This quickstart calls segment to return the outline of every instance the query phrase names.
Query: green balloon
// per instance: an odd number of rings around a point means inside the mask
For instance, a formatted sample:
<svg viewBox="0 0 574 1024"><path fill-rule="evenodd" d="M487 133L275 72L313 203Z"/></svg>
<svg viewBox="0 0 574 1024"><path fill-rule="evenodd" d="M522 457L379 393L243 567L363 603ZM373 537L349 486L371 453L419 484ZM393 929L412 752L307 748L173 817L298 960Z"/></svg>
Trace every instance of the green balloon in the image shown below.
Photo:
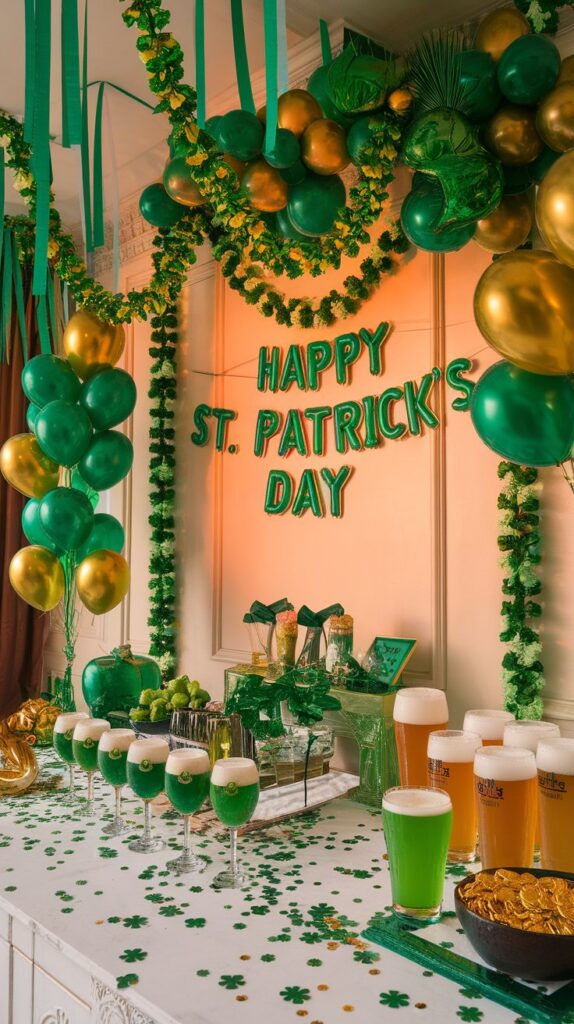
<svg viewBox="0 0 574 1024"><path fill-rule="evenodd" d="M534 105L553 88L559 76L561 63L559 51L546 35L529 33L514 40L503 52L498 63L498 84L505 98L512 103L520 105Z"/></svg>
<svg viewBox="0 0 574 1024"><path fill-rule="evenodd" d="M307 83L307 90L320 104L324 117L335 121L343 127L347 129L353 124L353 118L340 111L335 105L329 95L327 80L330 64L320 66L313 71Z"/></svg>
<svg viewBox="0 0 574 1024"><path fill-rule="evenodd" d="M497 66L490 54L485 51L475 50L466 50L461 54L460 67L460 83L462 91L462 97L458 105L460 109L471 122L478 123L488 120L503 102L497 79Z"/></svg>
<svg viewBox="0 0 574 1024"><path fill-rule="evenodd" d="M275 213L277 228L280 234L287 238L303 241L308 240L309 236L302 233L293 225L289 217L287 210L285 208Z"/></svg>
<svg viewBox="0 0 574 1024"><path fill-rule="evenodd" d="M218 129L220 123L222 119L222 115L214 115L207 119L205 125L205 131L210 135L213 140L217 141L217 137Z"/></svg>
<svg viewBox="0 0 574 1024"><path fill-rule="evenodd" d="M340 208L344 205L346 196L345 186L338 175L323 176L310 174L300 183L292 186L289 195L287 210L290 222L304 235L309 236L325 234L331 229Z"/></svg>
<svg viewBox="0 0 574 1024"><path fill-rule="evenodd" d="M531 173L531 165L521 165L519 166L507 165L502 167L504 178L504 195L514 195L521 194L527 191L532 186Z"/></svg>
<svg viewBox="0 0 574 1024"><path fill-rule="evenodd" d="M437 178L444 194L442 210L434 226L438 229L448 227L461 228L487 216L498 206L502 198L504 181L500 164L478 143L475 129L465 117L455 110L437 109L424 113L414 121L406 135L402 151L402 159L408 166Z"/></svg>
<svg viewBox="0 0 574 1024"><path fill-rule="evenodd" d="M71 482L72 487L81 491L86 494L91 504L93 509L95 509L99 502L99 495L98 491L91 487L83 477L77 468L72 469Z"/></svg>
<svg viewBox="0 0 574 1024"><path fill-rule="evenodd" d="M26 504L22 512L22 529L26 537L30 544L36 544L47 548L55 553L59 558L63 554L64 549L54 542L42 525L39 514L40 501L32 497Z"/></svg>
<svg viewBox="0 0 574 1024"><path fill-rule="evenodd" d="M485 371L473 391L471 405L472 422L478 434L485 444L503 458L519 464L536 467L557 465L569 457L574 443L574 387L569 377L539 375L522 370L507 361L500 361Z"/></svg>
<svg viewBox="0 0 574 1024"><path fill-rule="evenodd" d="M265 130L263 125L256 115L244 110L233 110L223 116L217 127L217 141L220 148L239 160L246 161L253 159L260 154L263 143Z"/></svg>
<svg viewBox="0 0 574 1024"><path fill-rule="evenodd" d="M23 368L21 378L22 387L27 398L34 404L40 408L57 399L61 399L72 402L77 401L81 385L80 381L67 361L52 354L43 354L33 358L26 363Z"/></svg>
<svg viewBox="0 0 574 1024"><path fill-rule="evenodd" d="M466 244L472 237L476 227L476 223L444 228L437 228L443 206L444 199L440 183L428 177L426 181L422 181L406 196L401 209L401 222L404 232L413 244L423 250L433 252L445 252L456 251Z"/></svg>
<svg viewBox="0 0 574 1024"><path fill-rule="evenodd" d="M48 492L40 502L39 511L39 517L41 525L56 544L66 551L71 550L77 550L86 540L89 535L93 525L94 515L90 501L84 493L74 488L62 487L57 487Z"/></svg>
<svg viewBox="0 0 574 1024"><path fill-rule="evenodd" d="M92 528L87 539L77 551L77 562L81 561L93 551L105 549L121 552L125 542L125 536L123 527L115 517L106 513L95 513Z"/></svg>
<svg viewBox="0 0 574 1024"><path fill-rule="evenodd" d="M137 392L135 382L130 374L119 368L106 368L93 376L83 384L80 396L80 404L88 415L95 429L99 430L108 429L120 423L131 415L136 403Z"/></svg>
<svg viewBox="0 0 574 1024"><path fill-rule="evenodd" d="M34 427L35 421L37 416L41 409L33 403L30 403L26 412L26 420L28 427L31 432L34 432Z"/></svg>
<svg viewBox="0 0 574 1024"><path fill-rule="evenodd" d="M271 150L265 149L263 154L265 159L270 166L279 169L288 169L300 159L300 145L299 140L295 134L287 129L277 127L275 144Z"/></svg>
<svg viewBox="0 0 574 1024"><path fill-rule="evenodd" d="M142 217L149 223L158 228L169 228L174 226L186 212L186 208L172 199L166 192L162 183L156 182L147 187L140 196L139 207Z"/></svg>
<svg viewBox="0 0 574 1024"><path fill-rule="evenodd" d="M133 460L133 448L131 442L126 436L115 430L107 430L95 435L89 448L81 460L78 467L83 477L91 487L98 491L102 491L112 487L125 477L131 468Z"/></svg>
<svg viewBox="0 0 574 1024"><path fill-rule="evenodd" d="M89 446L93 432L90 418L79 404L63 400L56 400L49 403L41 410L36 418L34 429L35 434L42 451L60 465L70 467L76 465Z"/></svg>
<svg viewBox="0 0 574 1024"><path fill-rule="evenodd" d="M301 183L307 176L308 170L301 160L297 160L291 167L282 169L280 171L280 175L288 184L293 185Z"/></svg>
<svg viewBox="0 0 574 1024"><path fill-rule="evenodd" d="M528 164L526 168L533 183L540 184L548 171L562 154L551 149L545 146L540 155L532 163Z"/></svg>
<svg viewBox="0 0 574 1024"><path fill-rule="evenodd" d="M376 129L381 125L382 119L375 114L368 114L355 121L349 131L347 138L347 147L352 160L354 164L359 165L362 159L362 155L365 148L373 144Z"/></svg>

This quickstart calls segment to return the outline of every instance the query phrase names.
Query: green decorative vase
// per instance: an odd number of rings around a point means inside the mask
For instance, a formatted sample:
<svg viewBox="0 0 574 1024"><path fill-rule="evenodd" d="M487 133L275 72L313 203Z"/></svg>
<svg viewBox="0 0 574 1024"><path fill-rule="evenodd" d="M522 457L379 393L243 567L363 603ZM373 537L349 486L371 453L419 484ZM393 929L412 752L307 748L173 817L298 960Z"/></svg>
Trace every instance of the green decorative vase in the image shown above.
<svg viewBox="0 0 574 1024"><path fill-rule="evenodd" d="M140 694L143 689L159 689L161 682L161 673L158 665L153 659L139 654L133 654L129 645L122 645L109 655L94 659L85 666L82 676L82 693L93 717L105 718L114 712L123 711L127 712L138 704Z"/></svg>

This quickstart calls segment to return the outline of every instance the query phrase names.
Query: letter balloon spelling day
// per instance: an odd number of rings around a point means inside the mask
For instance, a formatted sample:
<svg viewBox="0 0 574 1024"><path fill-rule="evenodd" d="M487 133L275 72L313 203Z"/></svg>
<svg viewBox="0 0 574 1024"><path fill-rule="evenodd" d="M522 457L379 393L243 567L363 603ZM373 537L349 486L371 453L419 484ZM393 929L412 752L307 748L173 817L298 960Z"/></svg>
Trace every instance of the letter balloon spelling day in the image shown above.
<svg viewBox="0 0 574 1024"><path fill-rule="evenodd" d="M66 669L58 700L66 711L74 707L71 681L76 629L76 591L83 605L94 614L105 614L121 602L129 589L129 566L121 553L124 543L124 529L113 515L95 512L100 492L114 486L130 472L134 454L130 440L115 428L132 413L136 400L136 388L131 375L115 366L123 352L125 341L123 327L107 324L87 310L78 310L69 320L63 336L64 357L48 354L37 355L25 364L22 374L22 388L30 403L26 416L30 432L12 436L0 450L0 469L7 482L29 499L22 512L22 529L29 543L13 556L9 570L10 583L22 599L41 612L53 611L63 600Z"/></svg>

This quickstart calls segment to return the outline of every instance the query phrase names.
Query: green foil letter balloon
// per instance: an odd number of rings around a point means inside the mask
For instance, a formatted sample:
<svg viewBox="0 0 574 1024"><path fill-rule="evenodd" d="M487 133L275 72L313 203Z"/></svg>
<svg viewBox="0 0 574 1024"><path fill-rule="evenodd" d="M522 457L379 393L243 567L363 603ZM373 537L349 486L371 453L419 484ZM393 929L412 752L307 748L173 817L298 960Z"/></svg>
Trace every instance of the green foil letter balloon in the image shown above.
<svg viewBox="0 0 574 1024"><path fill-rule="evenodd" d="M41 409L36 418L34 429L38 442L44 453L62 466L71 467L76 465L89 447L93 432L90 418L80 405L61 399L49 403Z"/></svg>
<svg viewBox="0 0 574 1024"><path fill-rule="evenodd" d="M569 377L546 376L527 372L504 360L487 369L474 388L471 403L471 415L473 424L481 440L502 458L523 465L537 467L557 465L569 457L574 443L574 387Z"/></svg>
<svg viewBox="0 0 574 1024"><path fill-rule="evenodd" d="M346 196L345 186L338 175L323 176L309 174L302 182L291 187L287 206L289 219L296 229L305 235L321 235L327 233L333 226L338 210L344 205Z"/></svg>
<svg viewBox="0 0 574 1024"><path fill-rule="evenodd" d="M57 356L49 354L42 354L31 359L24 366L21 377L22 389L29 400L41 409L50 402L59 399L76 402L80 391L80 381L67 361Z"/></svg>
<svg viewBox="0 0 574 1024"><path fill-rule="evenodd" d="M78 549L86 540L89 535L93 525L94 515L90 501L84 493L74 488L58 487L52 490L41 500L39 510L39 517L41 525L55 543L65 551Z"/></svg>
<svg viewBox="0 0 574 1024"><path fill-rule="evenodd" d="M80 396L80 403L88 415L95 429L100 430L108 429L117 425L130 416L135 406L137 394L135 383L131 375L124 370L115 367L102 370L90 378L83 384Z"/></svg>
<svg viewBox="0 0 574 1024"><path fill-rule="evenodd" d="M125 542L125 536L123 527L115 517L107 513L95 513L92 528L87 539L77 551L77 562L81 561L93 551L105 549L121 553Z"/></svg>
<svg viewBox="0 0 574 1024"><path fill-rule="evenodd" d="M123 645L108 655L94 659L85 666L82 675L82 689L83 695L93 717L106 717L111 711L128 711L139 703L140 692L146 689L158 690L161 684L161 675L159 667L153 659L139 654L133 655L129 645Z"/></svg>
<svg viewBox="0 0 574 1024"><path fill-rule="evenodd" d="M133 448L130 440L123 434L114 430L107 430L95 435L88 450L80 462L79 469L85 481L96 490L101 491L112 487L125 477L130 470L133 462Z"/></svg>

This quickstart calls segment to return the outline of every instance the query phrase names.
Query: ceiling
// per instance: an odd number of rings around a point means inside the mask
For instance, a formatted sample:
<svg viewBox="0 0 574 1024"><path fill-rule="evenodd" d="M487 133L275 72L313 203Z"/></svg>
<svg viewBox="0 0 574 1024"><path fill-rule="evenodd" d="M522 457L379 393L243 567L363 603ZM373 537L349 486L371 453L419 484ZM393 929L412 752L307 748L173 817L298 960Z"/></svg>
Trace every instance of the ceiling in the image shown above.
<svg viewBox="0 0 574 1024"><path fill-rule="evenodd" d="M435 25L462 21L493 5L486 0L439 0L435 5L423 0L350 0L287 0L288 41L290 46L316 32L321 17L331 23L340 18L397 49L403 48L415 35ZM112 150L115 157L120 197L134 194L160 175L166 155L167 120L113 90L106 90L108 115L103 133L106 205L112 203ZM89 80L107 80L149 101L144 67L135 48L136 29L127 29L121 17L122 5L116 0L92 0L89 9ZM80 221L79 188L80 175L78 150L64 150L59 144L61 124L59 1L52 3L52 46L51 131L54 136L52 155L56 204L67 224L76 224ZM217 96L233 86L235 79L229 0L208 0L206 6L206 81L209 113L217 111ZM3 25L11 27L0 34L0 106L18 116L22 116L24 89L24 0L2 0ZM186 81L194 82L194 58L193 3L189 0L168 0L172 15L171 28L184 50ZM263 0L243 0L250 68L252 72L264 65ZM22 209L8 172L6 184L7 209L12 213ZM90 88L90 111L93 118L97 89ZM111 126L112 147L107 123Z"/></svg>

